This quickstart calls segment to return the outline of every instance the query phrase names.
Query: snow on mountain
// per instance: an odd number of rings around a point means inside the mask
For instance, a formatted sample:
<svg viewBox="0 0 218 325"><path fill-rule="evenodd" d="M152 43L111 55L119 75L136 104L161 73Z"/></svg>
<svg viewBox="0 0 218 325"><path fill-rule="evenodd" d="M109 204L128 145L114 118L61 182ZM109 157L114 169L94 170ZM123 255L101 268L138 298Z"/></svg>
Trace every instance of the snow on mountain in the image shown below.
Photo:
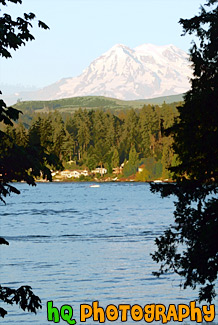
<svg viewBox="0 0 218 325"><path fill-rule="evenodd" d="M63 79L51 85L31 94L32 99L57 99L69 97L92 95L98 95L128 100L151 98L184 93L190 88L189 79L192 74L187 54L173 45L159 46L151 44L144 44L132 49L122 44L117 44L108 51L96 59L77 77Z"/></svg>
<svg viewBox="0 0 218 325"><path fill-rule="evenodd" d="M191 75L191 68L189 67L188 56L186 53L172 45L164 46L157 46L150 44L145 44L132 49L118 43L108 51L91 63L88 68L84 70L80 76L73 78L66 79L64 83L60 85L59 90L56 94L56 98L61 98L65 97L91 95L101 95L123 99L138 99L155 97L183 93L189 89L189 78Z"/></svg>

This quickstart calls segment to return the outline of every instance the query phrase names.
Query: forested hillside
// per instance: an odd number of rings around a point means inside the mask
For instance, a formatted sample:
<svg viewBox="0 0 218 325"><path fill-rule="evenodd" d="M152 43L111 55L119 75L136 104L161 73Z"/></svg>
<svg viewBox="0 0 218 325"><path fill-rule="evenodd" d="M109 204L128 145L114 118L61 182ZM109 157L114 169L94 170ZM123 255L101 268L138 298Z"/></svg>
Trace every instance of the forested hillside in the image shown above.
<svg viewBox="0 0 218 325"><path fill-rule="evenodd" d="M170 127L178 113L176 107L178 103L168 104L159 105L145 105L140 109L120 109L113 114L110 110L106 111L99 109L95 110L79 109L73 114L62 114L57 111L46 113L32 113L28 115L24 114L18 124L13 128L8 126L6 132L11 136L11 140L20 145L26 146L39 144L44 147L49 154L53 154L59 157L65 168L72 169L86 168L90 171L97 167L106 167L108 175L113 173L111 172L123 163L123 169L119 171L121 175L126 178L132 175L136 175L136 180L142 181L146 181L158 178L165 179L171 177L166 167L175 163L175 157L171 148L172 142L171 136L166 136L163 131L166 128ZM137 171L139 166L143 166L140 173Z"/></svg>
<svg viewBox="0 0 218 325"><path fill-rule="evenodd" d="M56 110L63 113L65 112L72 113L80 108L85 109L101 109L105 111L109 110L114 113L115 112L124 109L135 109L142 108L145 104L158 105L162 105L164 102L168 104L183 101L184 93L179 95L174 95L148 99L136 100L126 101L128 100L121 100L114 98L107 97L101 96L89 96L66 98L57 100L43 101L18 101L14 107L28 114L35 112L50 112Z"/></svg>

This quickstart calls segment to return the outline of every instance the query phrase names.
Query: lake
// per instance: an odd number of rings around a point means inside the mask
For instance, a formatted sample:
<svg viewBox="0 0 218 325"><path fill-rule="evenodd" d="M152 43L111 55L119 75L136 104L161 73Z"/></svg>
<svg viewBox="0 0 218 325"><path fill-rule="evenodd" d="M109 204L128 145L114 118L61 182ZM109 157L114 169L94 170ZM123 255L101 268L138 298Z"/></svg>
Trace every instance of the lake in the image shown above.
<svg viewBox="0 0 218 325"><path fill-rule="evenodd" d="M80 323L80 304L90 304L98 299L100 306L127 304L133 305L137 304L142 306L153 303L171 304L187 304L198 297L197 291L181 289L181 279L173 274L157 278L152 275L152 271L158 270L158 265L153 262L150 253L155 251L154 241L173 221L173 197L161 199L159 195L150 193L149 184L141 183L101 183L99 188L91 188L89 183L41 183L34 187L30 187L23 183L15 186L21 191L20 195L13 195L6 199L7 205L1 205L1 236L5 238L10 242L9 246L1 245L1 285L17 288L22 285L31 285L35 294L41 298L43 307L36 315L21 311L17 306L11 307L7 305L2 305L9 311L3 320L3 324L55 324L47 321L46 302L52 300L55 307L59 308L66 303L72 306L74 313L73 317ZM99 324L90 318L85 324ZM136 324L133 320L129 317L126 324ZM68 324L61 320L59 324ZM120 319L115 324L122 324ZM106 324L114 323L107 320Z"/></svg>

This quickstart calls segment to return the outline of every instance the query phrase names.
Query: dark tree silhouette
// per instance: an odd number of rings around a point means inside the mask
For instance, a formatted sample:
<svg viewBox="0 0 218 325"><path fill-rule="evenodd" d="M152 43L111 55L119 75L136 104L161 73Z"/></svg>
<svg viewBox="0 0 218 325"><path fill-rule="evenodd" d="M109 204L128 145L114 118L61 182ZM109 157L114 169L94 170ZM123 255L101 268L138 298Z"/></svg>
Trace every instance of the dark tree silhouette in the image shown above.
<svg viewBox="0 0 218 325"><path fill-rule="evenodd" d="M194 71L194 75L191 81L191 90L186 93L184 105L178 108L180 115L172 128L168 132L173 135L174 141L173 148L177 156L178 166L170 168L174 175L175 184L169 184L157 186L151 185L152 192L160 191L163 197L173 194L177 196L174 215L175 222L161 237L156 239L157 250L152 256L155 261L161 263L159 272L154 272L157 276L171 270L184 278L183 287L199 288L199 301L205 300L210 303L216 295L215 290L215 283L218 271L218 214L217 186L218 166L217 162L218 152L218 9L217 0L208 0L198 15L190 19L181 19L179 23L183 25L184 33L196 34L199 40L199 45L193 43L190 53L191 60Z"/></svg>
<svg viewBox="0 0 218 325"><path fill-rule="evenodd" d="M37 146L22 146L16 145L11 137L4 132L0 130L0 200L4 202L4 198L12 192L19 194L19 191L9 183L14 180L19 181L23 180L31 185L35 185L34 177L39 176L41 172L45 178L46 177L51 180L51 174L49 168L46 167L46 163L56 163L51 156L46 153L43 147ZM16 50L27 42L34 39L33 35L30 32L35 15L31 13L28 14L24 13L24 18L18 17L15 21L6 13L0 16L0 56L7 58L11 58L11 50ZM36 309L41 308L41 301L39 297L33 294L30 286L21 286L18 290L0 286L0 300L9 304L17 304L24 310L36 313ZM11 107L8 108L3 100L0 100L0 122L4 124L13 126L13 121L17 120L21 112ZM13 2L15 4L21 4L23 0L0 0L1 6L6 6L8 2ZM40 21L38 21L38 26L45 29L49 29L47 25ZM0 308L0 316L4 317L7 312L4 308ZM4 238L0 238L0 244L10 245Z"/></svg>

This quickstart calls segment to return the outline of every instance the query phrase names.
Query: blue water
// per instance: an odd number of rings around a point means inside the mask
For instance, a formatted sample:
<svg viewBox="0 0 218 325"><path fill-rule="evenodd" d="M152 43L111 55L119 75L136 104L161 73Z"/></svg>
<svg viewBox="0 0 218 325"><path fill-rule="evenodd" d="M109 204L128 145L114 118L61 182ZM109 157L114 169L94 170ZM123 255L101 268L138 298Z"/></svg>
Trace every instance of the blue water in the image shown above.
<svg viewBox="0 0 218 325"><path fill-rule="evenodd" d="M144 306L151 303L174 304L187 304L198 297L197 291L180 289L181 279L173 274L157 278L152 275L152 271L158 270L158 266L153 262L150 253L155 251L154 241L173 221L173 198L161 199L159 195L150 193L149 184L129 183L102 183L99 188L91 188L89 183L43 183L31 188L24 184L16 184L17 188L21 191L21 195L13 195L7 198L7 206L1 205L1 225L0 235L10 242L9 246L1 245L1 285L17 288L22 285L30 285L35 293L41 298L43 307L36 315L24 312L16 306L0 305L8 310L8 314L2 322L6 324L55 324L47 321L46 302L52 300L54 305L59 308L65 304L72 305L74 313L73 317L80 325L80 304L90 304L98 299L100 306L127 304ZM85 324L99 324L90 318ZM130 317L125 324L134 324ZM120 318L114 323L121 324ZM59 324L68 324L61 320Z"/></svg>

